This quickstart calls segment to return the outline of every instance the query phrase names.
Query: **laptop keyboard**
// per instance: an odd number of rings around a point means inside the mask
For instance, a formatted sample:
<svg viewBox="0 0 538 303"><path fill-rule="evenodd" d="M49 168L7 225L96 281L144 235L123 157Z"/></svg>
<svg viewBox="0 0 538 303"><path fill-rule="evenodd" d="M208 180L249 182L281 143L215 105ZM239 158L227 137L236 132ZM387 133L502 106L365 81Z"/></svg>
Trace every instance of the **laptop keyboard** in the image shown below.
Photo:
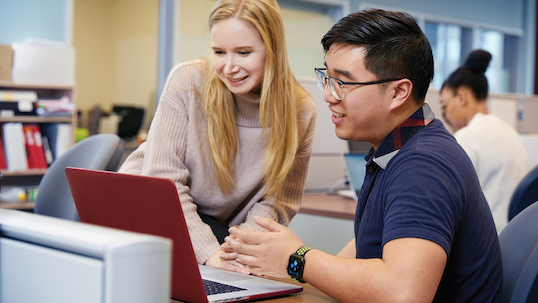
<svg viewBox="0 0 538 303"><path fill-rule="evenodd" d="M204 279L203 281L207 296L208 295L212 295L216 294L229 293L243 290L247 290L246 289L229 285L220 283L218 282L206 280Z"/></svg>

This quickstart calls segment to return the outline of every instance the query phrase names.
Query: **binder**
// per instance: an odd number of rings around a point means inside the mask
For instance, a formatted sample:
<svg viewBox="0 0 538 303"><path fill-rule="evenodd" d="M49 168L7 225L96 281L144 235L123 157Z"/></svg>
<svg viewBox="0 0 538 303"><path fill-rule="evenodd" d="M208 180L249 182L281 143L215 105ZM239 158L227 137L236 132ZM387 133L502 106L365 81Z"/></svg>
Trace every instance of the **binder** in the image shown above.
<svg viewBox="0 0 538 303"><path fill-rule="evenodd" d="M3 140L3 138L0 138L0 170L7 169L7 164L5 156L4 147L2 142Z"/></svg>
<svg viewBox="0 0 538 303"><path fill-rule="evenodd" d="M49 141L47 136L43 135L42 138L43 145L45 156L46 161L47 165L48 165L52 164L53 160L54 160L52 152L50 148Z"/></svg>
<svg viewBox="0 0 538 303"><path fill-rule="evenodd" d="M71 133L71 125L66 123L50 123L44 125L42 129L42 134L47 137L49 146L53 156L54 160L60 157L70 147L72 131Z"/></svg>
<svg viewBox="0 0 538 303"><path fill-rule="evenodd" d="M47 168L48 166L45 158L45 154L43 146L41 133L37 124L24 124L23 128L25 135L26 149L28 157L28 168Z"/></svg>
<svg viewBox="0 0 538 303"><path fill-rule="evenodd" d="M11 123L4 123L3 126L4 143L7 166L8 171L23 171L28 169L28 165L26 149L24 136L23 127L22 123L18 122Z"/></svg>

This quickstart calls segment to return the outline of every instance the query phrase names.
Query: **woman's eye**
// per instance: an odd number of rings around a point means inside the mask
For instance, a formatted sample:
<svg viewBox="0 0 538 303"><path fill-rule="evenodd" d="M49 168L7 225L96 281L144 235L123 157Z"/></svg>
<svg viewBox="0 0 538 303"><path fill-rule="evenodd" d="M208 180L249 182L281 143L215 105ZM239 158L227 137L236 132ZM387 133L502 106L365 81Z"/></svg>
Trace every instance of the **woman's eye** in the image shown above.
<svg viewBox="0 0 538 303"><path fill-rule="evenodd" d="M250 54L252 52L246 51L242 51L238 53L241 54L239 55L245 56Z"/></svg>
<svg viewBox="0 0 538 303"><path fill-rule="evenodd" d="M214 54L217 55L223 55L224 53L224 51L214 51Z"/></svg>

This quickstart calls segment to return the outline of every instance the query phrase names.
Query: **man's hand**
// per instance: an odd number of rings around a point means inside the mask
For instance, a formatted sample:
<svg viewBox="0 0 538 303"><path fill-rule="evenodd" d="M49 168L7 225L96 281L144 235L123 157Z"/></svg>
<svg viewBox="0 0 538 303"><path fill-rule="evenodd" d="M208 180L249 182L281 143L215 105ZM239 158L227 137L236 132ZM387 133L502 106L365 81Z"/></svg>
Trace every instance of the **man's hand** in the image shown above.
<svg viewBox="0 0 538 303"><path fill-rule="evenodd" d="M255 232L242 230L235 226L230 228L230 235L222 246L227 251L235 251L235 253L230 253L225 255L225 257L231 258L233 254L237 257L237 262L248 266L252 273L277 277L288 277L287 268L290 256L298 249L304 245L300 238L285 226L279 224L273 220L256 216L254 220L258 225L266 229L269 232Z"/></svg>

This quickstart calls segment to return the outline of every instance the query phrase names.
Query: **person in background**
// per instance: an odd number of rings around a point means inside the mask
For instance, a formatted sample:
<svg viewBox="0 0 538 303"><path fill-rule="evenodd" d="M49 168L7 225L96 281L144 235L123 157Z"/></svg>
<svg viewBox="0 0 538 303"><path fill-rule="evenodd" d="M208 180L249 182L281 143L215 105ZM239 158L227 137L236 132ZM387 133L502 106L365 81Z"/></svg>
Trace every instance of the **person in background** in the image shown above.
<svg viewBox="0 0 538 303"><path fill-rule="evenodd" d="M312 98L293 76L288 59L281 13L276 0L221 0L216 3L209 17L212 55L210 60L199 59L176 65L169 75L145 142L127 158L119 171L123 173L148 175L169 178L175 181L197 260L201 264L242 272L249 272L233 260L223 259L220 244L228 233L229 226L238 225L247 230L264 230L253 221L254 216L269 217L286 226L298 211L304 188L308 164L312 149L317 107Z"/></svg>
<svg viewBox="0 0 538 303"><path fill-rule="evenodd" d="M281 277L288 276L309 283L340 302L500 302L502 298L502 263L499 242L492 217L472 164L464 151L425 102L425 96L433 76L433 57L429 42L412 17L408 14L374 9L354 13L338 21L321 40L326 54L325 68L316 69L316 76L332 115L337 137L347 140L370 142L373 147L367 155L366 175L359 198L355 218L355 238L336 256L308 247L291 230L269 218L255 217L255 222L270 232L248 231L240 227L231 227L229 236L223 246L235 250L226 257L236 257L238 262L247 265L252 273Z"/></svg>
<svg viewBox="0 0 538 303"><path fill-rule="evenodd" d="M443 84L440 94L443 115L445 119L455 130L454 136L470 158L477 173L483 191L490 206L498 233L508 224L508 209L512 194L519 183L528 172L528 155L520 137L516 130L507 123L489 112L486 101L488 96L488 82L485 73L491 59L491 54L483 50L476 50L470 53L463 66L454 71Z"/></svg>

